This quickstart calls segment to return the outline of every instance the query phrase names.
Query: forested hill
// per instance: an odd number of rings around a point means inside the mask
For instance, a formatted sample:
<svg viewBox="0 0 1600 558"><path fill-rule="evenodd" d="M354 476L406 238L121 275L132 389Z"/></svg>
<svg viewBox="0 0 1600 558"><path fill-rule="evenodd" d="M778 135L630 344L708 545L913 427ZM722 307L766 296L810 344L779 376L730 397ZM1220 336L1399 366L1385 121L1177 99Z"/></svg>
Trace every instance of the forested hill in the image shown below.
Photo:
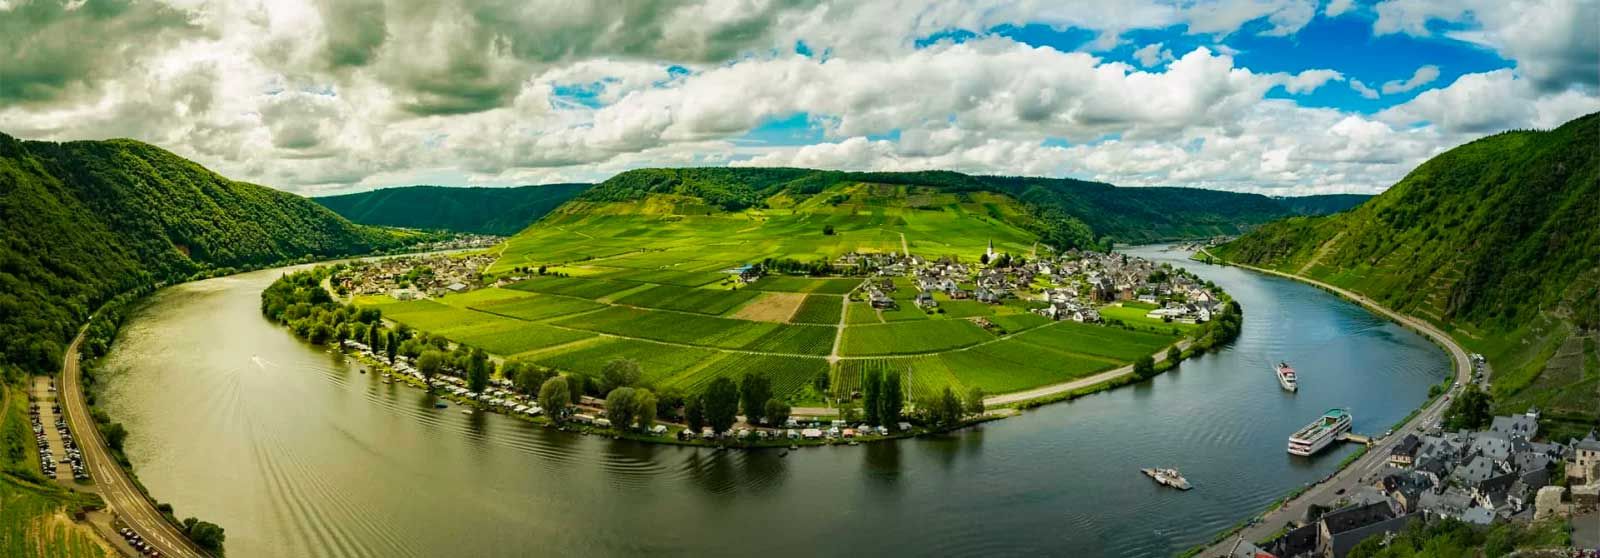
<svg viewBox="0 0 1600 558"><path fill-rule="evenodd" d="M18 365L31 372L46 372L59 366L60 353L89 315L104 302L128 289L163 281L174 281L219 268L256 266L309 256L318 258L365 252L397 245L402 241L392 232L353 224L303 197L260 186L232 181L162 149L131 140L87 141L64 143L22 141L0 133L0 224L5 234L0 250L0 369Z"/></svg>
<svg viewBox="0 0 1600 558"><path fill-rule="evenodd" d="M429 186L416 186L389 188L360 193L313 198L318 203L357 223L433 230L502 235L515 234L547 213L589 188L591 184L553 184L547 185L500 188L468 188Z"/></svg>
<svg viewBox="0 0 1600 558"><path fill-rule="evenodd" d="M1458 341L1488 356L1494 369L1494 391L1503 409L1522 411L1531 403L1593 420L1600 409L1600 358L1595 331L1600 323L1600 207L1600 116L1600 112L1574 120L1555 130L1506 132L1459 146L1424 163L1383 194L1349 212L1330 217L1290 219L1264 226L1216 251L1224 258L1306 275L1363 293L1389 306L1451 327Z"/></svg>
<svg viewBox="0 0 1600 558"><path fill-rule="evenodd" d="M1363 201L1366 196L1318 196L1311 198L1272 198L1260 195L1187 188L1121 188L1102 183L1070 179L976 176L946 171L902 172L847 172L789 168L683 168L675 169L644 169L624 172L584 192L577 199L589 201L634 201L652 194L678 194L704 199L707 204L729 211L763 207L775 196L792 199L813 196L838 185L859 183L904 185L958 192L998 192L1020 200L1034 218L1028 227L1045 241L1062 248L1101 243L1106 240L1128 243L1237 234L1253 226L1290 215L1317 214L1347 209Z"/></svg>

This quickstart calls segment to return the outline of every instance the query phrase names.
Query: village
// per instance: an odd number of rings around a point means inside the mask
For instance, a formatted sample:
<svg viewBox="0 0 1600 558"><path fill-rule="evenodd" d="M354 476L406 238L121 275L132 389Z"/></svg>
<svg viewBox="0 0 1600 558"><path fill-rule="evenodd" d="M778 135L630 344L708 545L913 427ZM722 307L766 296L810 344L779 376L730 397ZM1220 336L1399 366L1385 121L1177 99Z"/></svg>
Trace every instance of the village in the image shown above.
<svg viewBox="0 0 1600 558"><path fill-rule="evenodd" d="M913 304L927 312L939 307L937 293L951 300L970 300L997 305L1011 298L1032 302L1030 312L1055 320L1095 323L1104 321L1099 310L1110 303L1148 308L1145 317L1170 323L1193 324L1208 322L1221 303L1220 292L1183 270L1155 264L1126 254L1068 250L1056 256L1030 260L995 251L992 242L978 263L963 263L947 257L931 261L915 255L849 253L837 259L836 266L856 266L881 279L867 283L864 295L874 308L890 308L899 305L893 295L896 290L892 277L908 277L916 291Z"/></svg>
<svg viewBox="0 0 1600 558"><path fill-rule="evenodd" d="M506 284L523 278L509 277L485 285L483 273L497 258L486 252L466 255L434 254L404 256L351 263L330 279L331 286L339 296L362 295L386 295L398 300L436 298L446 294L463 292L498 284Z"/></svg>
<svg viewBox="0 0 1600 558"><path fill-rule="evenodd" d="M1362 479L1368 482L1348 491L1341 489L1339 499L1324 506L1313 506L1308 514L1321 513L1261 547L1243 541L1234 549L1233 556L1322 557L1344 558L1360 542L1373 536L1393 536L1415 522L1451 519L1480 527L1508 521L1522 523L1554 517L1573 517L1575 522L1600 520L1600 440L1595 432L1565 443L1541 438L1539 427L1540 410L1531 407L1525 414L1494 417L1486 430L1448 432L1436 421L1418 434L1407 434L1392 446L1380 471Z"/></svg>

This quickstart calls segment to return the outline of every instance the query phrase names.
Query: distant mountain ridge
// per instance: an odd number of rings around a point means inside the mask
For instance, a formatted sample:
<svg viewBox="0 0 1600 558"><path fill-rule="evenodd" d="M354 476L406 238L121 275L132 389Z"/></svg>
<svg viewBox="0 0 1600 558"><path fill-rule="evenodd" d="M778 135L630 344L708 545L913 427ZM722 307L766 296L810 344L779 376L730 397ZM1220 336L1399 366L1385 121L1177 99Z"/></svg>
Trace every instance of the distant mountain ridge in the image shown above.
<svg viewBox="0 0 1600 558"><path fill-rule="evenodd" d="M5 232L0 249L0 366L17 365L39 374L59 367L61 352L77 329L99 305L126 290L158 282L181 280L196 273L224 268L257 266L299 258L323 258L368 252L399 245L403 240L391 232L352 223L302 197L261 186L229 180L165 150L133 140L54 142L24 141L0 133L0 226Z"/></svg>
<svg viewBox="0 0 1600 558"><path fill-rule="evenodd" d="M498 188L423 186L393 187L358 193L311 198L316 202L357 223L410 228L508 236L516 233L557 207L589 188L590 184L572 183Z"/></svg>
<svg viewBox="0 0 1600 558"><path fill-rule="evenodd" d="M1033 218L1024 225L1049 243L1062 247L1095 245L1108 241L1130 243L1239 234L1254 226L1288 216L1338 212L1358 204L1369 196L1349 195L1273 198L1261 195L1199 189L1163 187L1118 187L1103 183L1061 178L978 176L948 171L895 172L850 172L787 168L740 168L708 167L639 169L621 173L580 194L576 200L590 202L639 201L650 195L675 195L703 199L708 206L729 211L770 206L774 199L801 199L840 185L861 183L924 187L947 192L995 192L1021 201Z"/></svg>
<svg viewBox="0 0 1600 558"><path fill-rule="evenodd" d="M1593 425L1600 414L1600 296L1600 112L1574 120L1554 130L1506 132L1467 143L1427 161L1387 191L1351 211L1330 217L1293 218L1264 226L1215 251L1222 258L1308 276L1365 294L1393 308L1432 320L1450 331L1463 344L1486 355L1494 369L1494 391L1502 410L1520 412L1533 404L1578 423Z"/></svg>

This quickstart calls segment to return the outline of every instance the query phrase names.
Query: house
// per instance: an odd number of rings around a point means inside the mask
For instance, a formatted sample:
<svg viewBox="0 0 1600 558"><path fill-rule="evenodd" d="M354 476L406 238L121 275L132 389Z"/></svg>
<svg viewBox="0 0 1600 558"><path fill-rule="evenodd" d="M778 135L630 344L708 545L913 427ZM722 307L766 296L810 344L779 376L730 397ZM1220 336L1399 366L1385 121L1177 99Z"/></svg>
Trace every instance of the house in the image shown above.
<svg viewBox="0 0 1600 558"><path fill-rule="evenodd" d="M1508 497L1513 484L1518 480L1519 476L1514 473L1506 473L1483 480L1472 486L1470 493L1474 501L1479 507L1496 510L1508 507Z"/></svg>
<svg viewBox="0 0 1600 558"><path fill-rule="evenodd" d="M896 305L894 300L879 290L874 289L869 292L869 301L872 307L881 309L886 308L894 308Z"/></svg>
<svg viewBox="0 0 1600 558"><path fill-rule="evenodd" d="M1477 454L1463 465L1456 467L1449 476L1463 486L1471 486L1488 479L1496 474L1496 468L1491 459Z"/></svg>
<svg viewBox="0 0 1600 558"><path fill-rule="evenodd" d="M1583 440L1573 442L1571 456L1568 461L1567 468L1567 475L1571 480L1579 481L1571 484L1597 484L1596 472L1600 467L1600 439L1598 439L1595 431L1591 430Z"/></svg>
<svg viewBox="0 0 1600 558"><path fill-rule="evenodd" d="M1318 522L1318 533L1324 557L1343 558L1359 542L1375 535L1398 532L1418 516L1413 515L1397 516L1388 502L1382 501L1374 503L1346 508L1325 514Z"/></svg>
<svg viewBox="0 0 1600 558"><path fill-rule="evenodd" d="M1407 468L1413 465L1417 454L1421 446L1421 440L1413 434L1408 433L1391 451L1388 463L1392 466L1402 468Z"/></svg>
<svg viewBox="0 0 1600 558"><path fill-rule="evenodd" d="M933 297L931 291L923 290L916 295L915 301L915 305L920 308L933 308L937 306L937 302Z"/></svg>
<svg viewBox="0 0 1600 558"><path fill-rule="evenodd" d="M1505 436L1508 440L1517 438L1530 439L1534 438L1538 432L1538 423L1536 418L1525 414L1513 416L1497 416L1492 419L1490 431Z"/></svg>

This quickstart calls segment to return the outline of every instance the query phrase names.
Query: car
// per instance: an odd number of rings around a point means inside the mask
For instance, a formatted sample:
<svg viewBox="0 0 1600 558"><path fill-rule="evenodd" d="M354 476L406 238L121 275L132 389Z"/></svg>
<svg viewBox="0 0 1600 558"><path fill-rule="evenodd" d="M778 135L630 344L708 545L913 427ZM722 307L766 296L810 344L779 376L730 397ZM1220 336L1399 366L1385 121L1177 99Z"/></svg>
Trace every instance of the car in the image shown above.
<svg viewBox="0 0 1600 558"><path fill-rule="evenodd" d="M1340 488L1335 491L1336 496L1337 495L1342 495L1346 492L1346 488Z"/></svg>

